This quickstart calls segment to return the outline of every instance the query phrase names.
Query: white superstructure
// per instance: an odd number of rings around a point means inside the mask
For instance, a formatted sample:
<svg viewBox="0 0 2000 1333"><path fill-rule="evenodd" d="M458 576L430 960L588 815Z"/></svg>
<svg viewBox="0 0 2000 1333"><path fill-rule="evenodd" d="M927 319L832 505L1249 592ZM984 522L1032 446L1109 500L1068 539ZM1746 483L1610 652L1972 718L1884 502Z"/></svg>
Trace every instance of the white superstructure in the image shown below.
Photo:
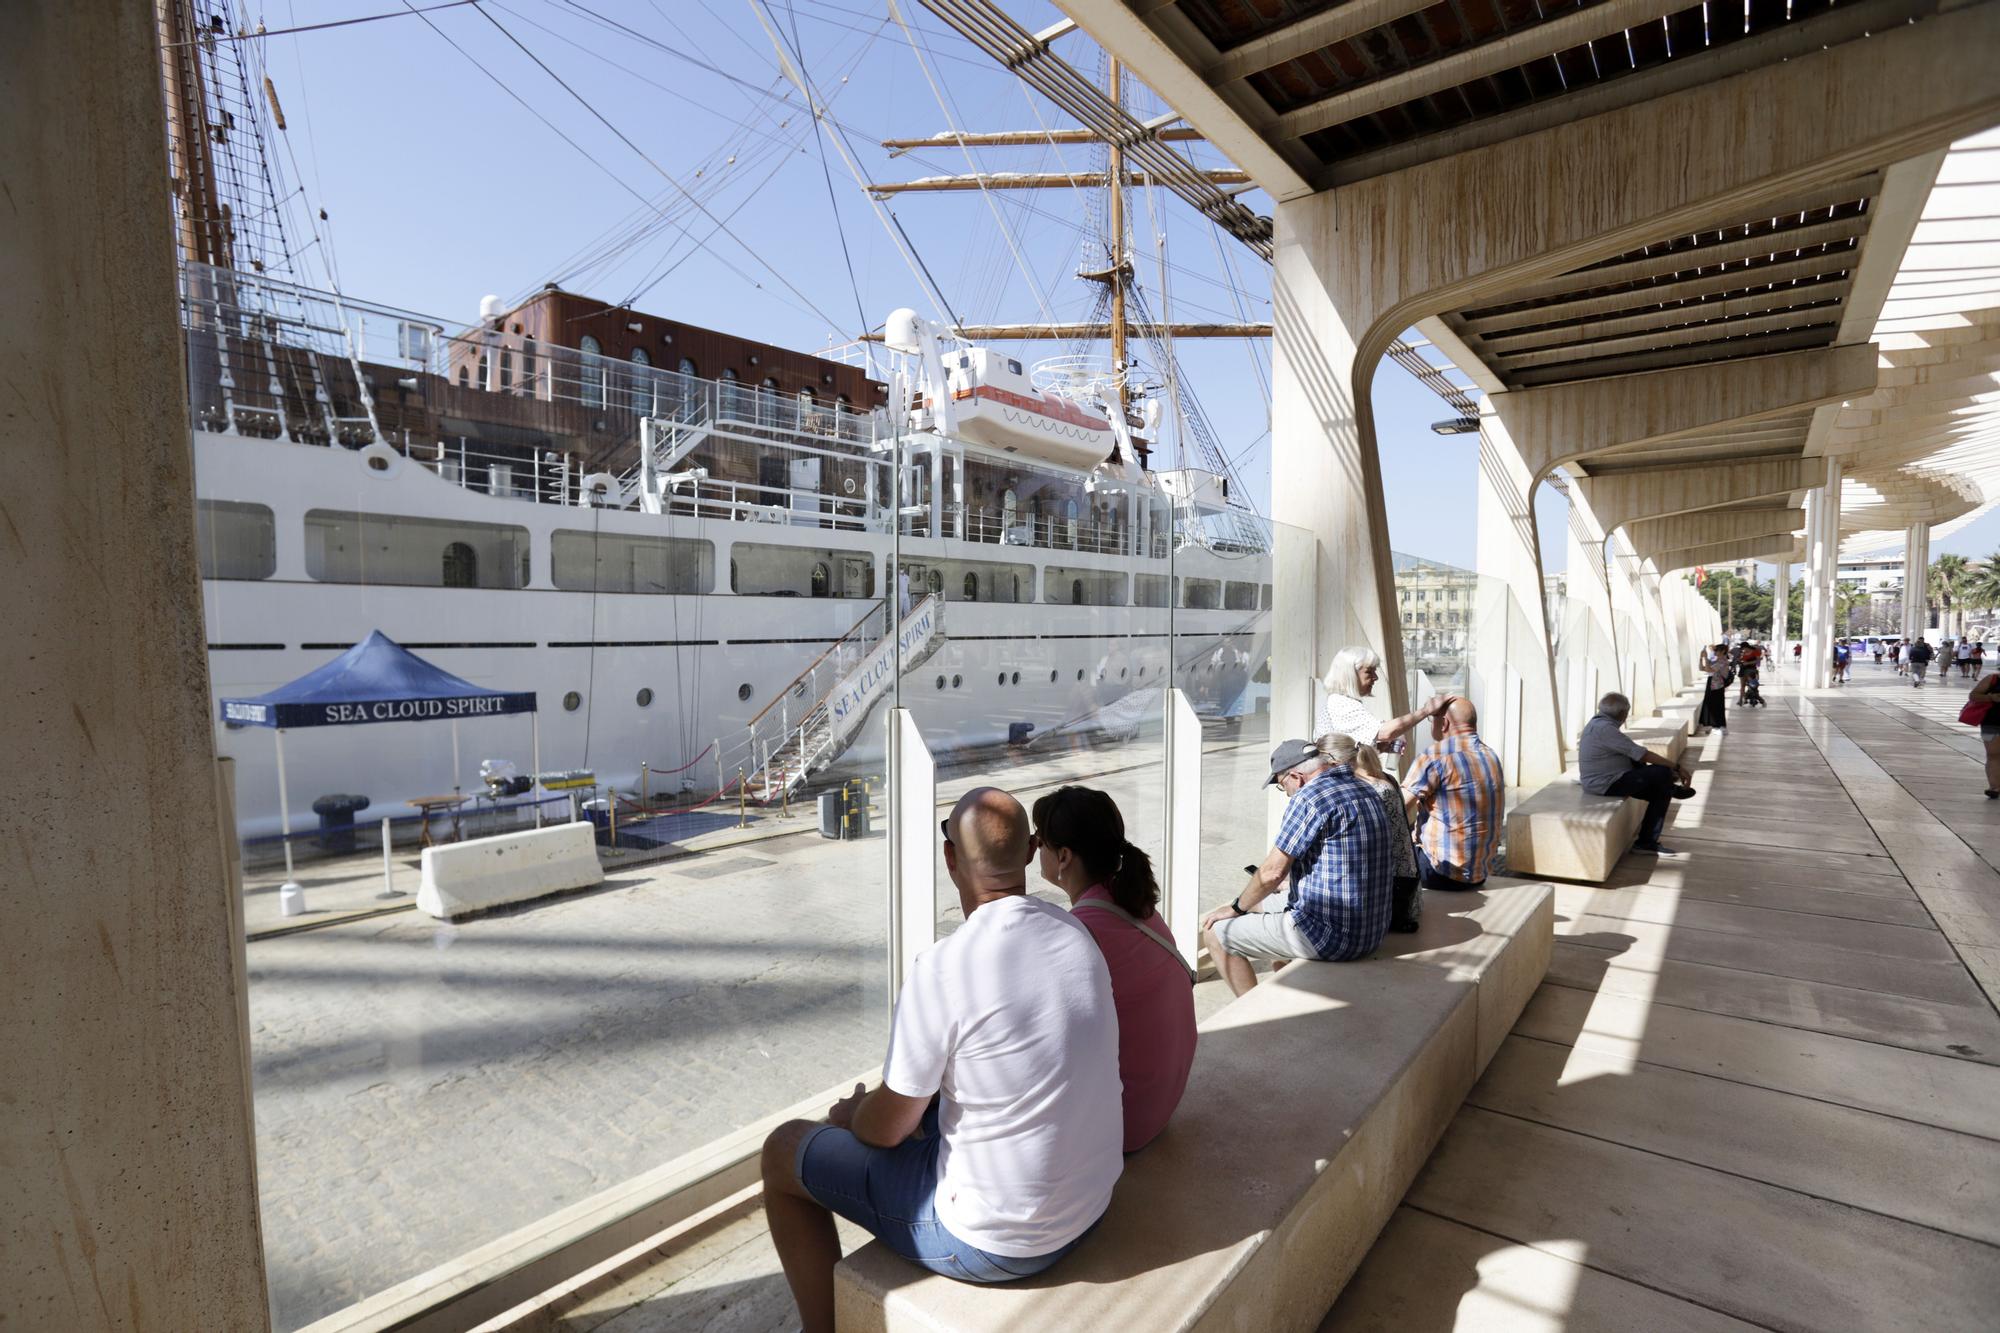
<svg viewBox="0 0 2000 1333"><path fill-rule="evenodd" d="M591 367L543 350L549 397L559 406L572 370L593 407L616 401L645 420L634 465L586 473L565 459L484 456L450 440L307 444L236 429L245 409L210 409L194 435L212 684L217 697L255 694L301 675L376 629L468 681L539 695L543 770L588 768L619 789L765 795L879 755L879 704L898 692L935 750L1133 727L1132 695L1179 684L1210 714L1253 712L1263 689L1251 679L1268 656L1269 555L1203 543L1201 514L1134 465L1126 424L1105 414L1089 447L1052 429L1036 450L1036 423L970 428L988 402L976 390L1015 375L986 351L938 345L909 349L888 410L863 414L659 371L590 387ZM406 812L411 797L476 788L482 758L528 761L526 724L502 719L464 724L459 774L445 738L418 727L325 728L288 741L295 822L321 792L367 793L369 819ZM239 822L252 833L277 826L271 736L218 723L219 749L237 760ZM753 452L765 484L720 481L702 461ZM1009 411L1028 419L1039 401L1081 417L1087 408L1025 395ZM450 355L441 332L415 342L433 364Z"/></svg>

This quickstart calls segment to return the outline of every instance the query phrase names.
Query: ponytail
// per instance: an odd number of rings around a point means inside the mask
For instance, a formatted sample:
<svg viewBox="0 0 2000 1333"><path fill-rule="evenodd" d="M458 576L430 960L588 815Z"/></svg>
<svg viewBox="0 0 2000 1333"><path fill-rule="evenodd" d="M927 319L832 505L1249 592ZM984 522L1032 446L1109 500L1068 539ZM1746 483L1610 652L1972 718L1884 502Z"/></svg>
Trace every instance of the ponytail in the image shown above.
<svg viewBox="0 0 2000 1333"><path fill-rule="evenodd" d="M1111 796L1099 790L1067 785L1037 799L1031 812L1035 831L1045 846L1069 850L1079 857L1091 882L1106 885L1116 906L1142 920L1154 911L1159 899L1159 889L1149 856L1126 839L1123 818Z"/></svg>
<svg viewBox="0 0 2000 1333"><path fill-rule="evenodd" d="M1159 891L1150 859L1144 851L1131 842L1123 842L1122 858L1109 880L1109 890L1114 902L1125 911L1142 920L1152 913L1159 901Z"/></svg>

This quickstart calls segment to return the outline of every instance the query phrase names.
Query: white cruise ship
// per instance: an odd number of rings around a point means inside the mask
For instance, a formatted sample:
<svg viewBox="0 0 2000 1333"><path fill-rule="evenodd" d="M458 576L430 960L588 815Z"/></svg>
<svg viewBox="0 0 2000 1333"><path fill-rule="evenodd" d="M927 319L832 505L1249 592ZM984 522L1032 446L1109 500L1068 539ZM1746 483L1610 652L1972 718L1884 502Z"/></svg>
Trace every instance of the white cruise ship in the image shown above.
<svg viewBox="0 0 2000 1333"><path fill-rule="evenodd" d="M186 264L183 290L212 683L217 698L256 694L302 675L376 630L477 684L538 694L542 771L589 770L599 784L683 801L791 798L820 777L880 760L882 703L899 692L933 750L1129 732L1154 721L1169 681L1211 717L1260 708L1272 590L1266 532L1209 473L1145 469L1142 411L1128 421L1109 382L1066 363L1038 375L1004 354L958 343L904 310L888 322L896 369L871 405L666 369L644 358L537 340L532 316L490 305L477 325L453 334L440 322L248 275ZM294 828L320 793L368 794L368 819L411 813L410 797L475 788L485 757L531 767L525 719L466 722L457 772L449 739L422 725L321 728L294 738L289 756ZM238 823L253 836L279 825L272 737L217 721L219 750L238 761ZM652 318L591 306L636 331Z"/></svg>

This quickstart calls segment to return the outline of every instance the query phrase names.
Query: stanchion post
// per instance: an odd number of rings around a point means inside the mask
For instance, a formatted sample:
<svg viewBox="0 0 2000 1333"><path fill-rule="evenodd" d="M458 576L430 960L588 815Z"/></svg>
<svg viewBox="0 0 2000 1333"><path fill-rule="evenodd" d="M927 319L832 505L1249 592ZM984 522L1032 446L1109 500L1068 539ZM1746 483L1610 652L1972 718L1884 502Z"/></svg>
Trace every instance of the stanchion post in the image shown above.
<svg viewBox="0 0 2000 1333"><path fill-rule="evenodd" d="M383 874L383 887L377 898L390 899L402 896L394 887L393 876L392 845L392 817L384 816L381 821L380 837L382 850Z"/></svg>

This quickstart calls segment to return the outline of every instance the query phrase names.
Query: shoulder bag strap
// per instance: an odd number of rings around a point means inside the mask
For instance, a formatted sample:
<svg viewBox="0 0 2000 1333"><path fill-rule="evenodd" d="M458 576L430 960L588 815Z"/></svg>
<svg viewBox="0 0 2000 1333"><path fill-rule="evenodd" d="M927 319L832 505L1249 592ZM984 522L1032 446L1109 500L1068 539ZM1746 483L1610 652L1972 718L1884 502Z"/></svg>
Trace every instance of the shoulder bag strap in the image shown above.
<svg viewBox="0 0 2000 1333"><path fill-rule="evenodd" d="M1072 911L1093 908L1102 910L1120 918L1134 926L1172 956L1187 975L1191 985L1195 984L1197 977L1195 970L1189 966L1171 940L1112 901L1098 898L1090 898L1078 902Z"/></svg>

